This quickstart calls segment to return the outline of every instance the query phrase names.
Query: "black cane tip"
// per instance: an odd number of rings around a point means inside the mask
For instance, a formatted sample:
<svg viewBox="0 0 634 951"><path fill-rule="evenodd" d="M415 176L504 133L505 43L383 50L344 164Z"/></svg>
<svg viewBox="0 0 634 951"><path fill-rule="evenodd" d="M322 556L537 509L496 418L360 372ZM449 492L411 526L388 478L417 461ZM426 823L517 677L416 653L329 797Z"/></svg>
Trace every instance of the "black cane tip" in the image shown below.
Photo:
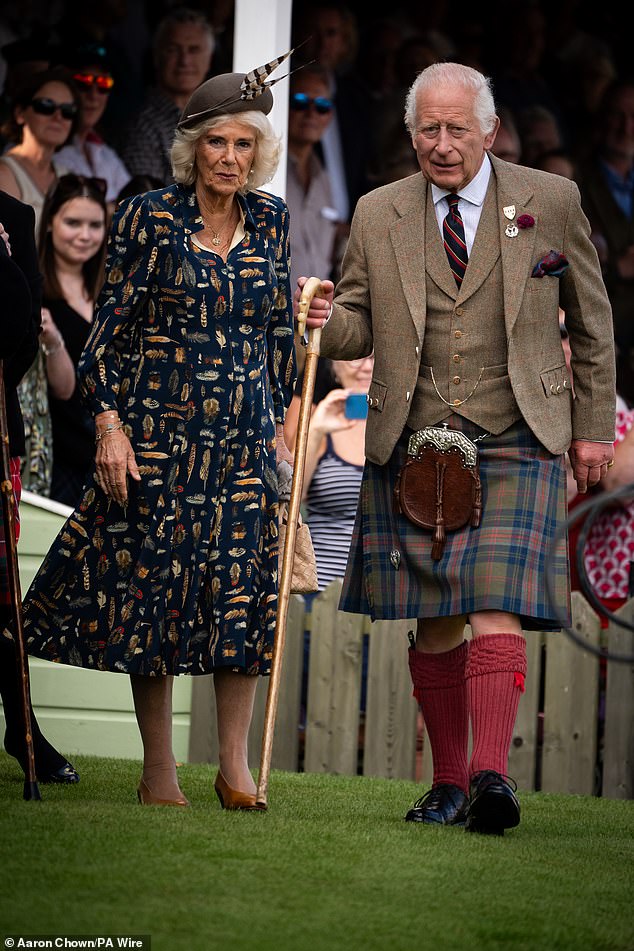
<svg viewBox="0 0 634 951"><path fill-rule="evenodd" d="M38 784L37 782L31 782L25 779L23 797L25 801L41 801L41 797Z"/></svg>

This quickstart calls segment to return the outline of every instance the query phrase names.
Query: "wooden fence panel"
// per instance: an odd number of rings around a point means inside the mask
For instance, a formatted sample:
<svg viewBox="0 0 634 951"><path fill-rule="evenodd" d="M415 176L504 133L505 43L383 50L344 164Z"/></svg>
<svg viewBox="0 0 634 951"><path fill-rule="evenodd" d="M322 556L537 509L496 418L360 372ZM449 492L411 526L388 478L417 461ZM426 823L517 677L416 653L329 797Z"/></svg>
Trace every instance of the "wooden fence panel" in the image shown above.
<svg viewBox="0 0 634 951"><path fill-rule="evenodd" d="M525 690L520 699L519 707L509 754L508 774L514 778L520 790L531 790L535 789L537 747L537 740L542 647L542 636L540 632L530 631L525 633L527 652L527 675L525 683Z"/></svg>
<svg viewBox="0 0 634 951"><path fill-rule="evenodd" d="M369 648L363 758L363 775L415 779L416 757L417 702L412 698L412 688L407 659L408 642L407 633L416 621L378 621L369 625Z"/></svg>
<svg viewBox="0 0 634 951"><path fill-rule="evenodd" d="M292 771L297 771L298 757L302 667L303 666L305 618L304 601L300 596L291 596L288 611L285 647L282 662L279 697L271 759L271 768ZM260 762L265 711L269 685L269 677L259 679L249 738L249 761L252 767Z"/></svg>
<svg viewBox="0 0 634 951"><path fill-rule="evenodd" d="M546 634L546 657L544 735L542 766L542 791L592 795L595 789L596 769L599 661L597 657L577 645L565 632ZM572 593L573 630L589 644L597 648L600 641L600 620L579 592Z"/></svg>
<svg viewBox="0 0 634 951"><path fill-rule="evenodd" d="M361 688L363 616L337 612L337 607L341 589L341 580L332 582L312 605L304 768L308 772L325 772L339 774L356 775L358 764L360 693Z"/></svg>
<svg viewBox="0 0 634 951"><path fill-rule="evenodd" d="M611 798L634 799L634 664L607 662L607 672L602 795ZM634 652L634 636L632 632L611 623L608 630L608 652L624 656L631 656ZM628 602L618 613L619 617L630 624L634 624L634 599Z"/></svg>

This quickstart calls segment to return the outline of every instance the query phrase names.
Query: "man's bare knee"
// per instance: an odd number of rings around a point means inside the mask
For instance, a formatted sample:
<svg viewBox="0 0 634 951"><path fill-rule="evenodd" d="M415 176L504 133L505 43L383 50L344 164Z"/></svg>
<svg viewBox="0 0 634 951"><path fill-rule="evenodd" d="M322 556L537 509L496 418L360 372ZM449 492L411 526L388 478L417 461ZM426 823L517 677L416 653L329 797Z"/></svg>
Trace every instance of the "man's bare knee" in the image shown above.
<svg viewBox="0 0 634 951"><path fill-rule="evenodd" d="M458 615L454 616L417 619L416 650L433 653L439 653L451 650L461 644L464 639L464 629L466 621L466 615Z"/></svg>
<svg viewBox="0 0 634 951"><path fill-rule="evenodd" d="M469 617L469 622L471 626L474 637L490 634L506 633L521 634L522 630L521 621L518 615L500 611L484 611L472 613Z"/></svg>

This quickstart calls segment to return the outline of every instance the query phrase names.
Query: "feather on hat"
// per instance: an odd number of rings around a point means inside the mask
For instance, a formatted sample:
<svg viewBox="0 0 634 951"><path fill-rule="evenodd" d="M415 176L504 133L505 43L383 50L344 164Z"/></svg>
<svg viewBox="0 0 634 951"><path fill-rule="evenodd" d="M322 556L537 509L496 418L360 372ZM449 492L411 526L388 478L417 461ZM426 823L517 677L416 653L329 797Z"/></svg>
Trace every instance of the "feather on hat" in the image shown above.
<svg viewBox="0 0 634 951"><path fill-rule="evenodd" d="M215 76L204 82L195 90L185 107L177 126L178 130L190 128L209 118L223 115L255 110L268 114L273 106L273 96L269 88L285 76L271 80L267 79L271 73L294 52L293 48L286 53L269 62L246 73L226 73Z"/></svg>

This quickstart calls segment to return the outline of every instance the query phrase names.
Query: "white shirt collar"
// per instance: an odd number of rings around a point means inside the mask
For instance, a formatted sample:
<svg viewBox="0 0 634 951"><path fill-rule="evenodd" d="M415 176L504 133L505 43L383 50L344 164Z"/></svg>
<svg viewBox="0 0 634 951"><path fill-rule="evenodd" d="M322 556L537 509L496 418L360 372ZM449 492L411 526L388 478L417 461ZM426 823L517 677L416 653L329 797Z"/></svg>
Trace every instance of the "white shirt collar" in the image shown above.
<svg viewBox="0 0 634 951"><path fill-rule="evenodd" d="M477 206L482 206L485 198L490 178L492 167L488 154L489 153L485 153L483 162L476 176L462 189L458 193L460 198L462 198ZM448 195L452 193L450 190L439 188L436 184L431 184L433 202L435 206Z"/></svg>

